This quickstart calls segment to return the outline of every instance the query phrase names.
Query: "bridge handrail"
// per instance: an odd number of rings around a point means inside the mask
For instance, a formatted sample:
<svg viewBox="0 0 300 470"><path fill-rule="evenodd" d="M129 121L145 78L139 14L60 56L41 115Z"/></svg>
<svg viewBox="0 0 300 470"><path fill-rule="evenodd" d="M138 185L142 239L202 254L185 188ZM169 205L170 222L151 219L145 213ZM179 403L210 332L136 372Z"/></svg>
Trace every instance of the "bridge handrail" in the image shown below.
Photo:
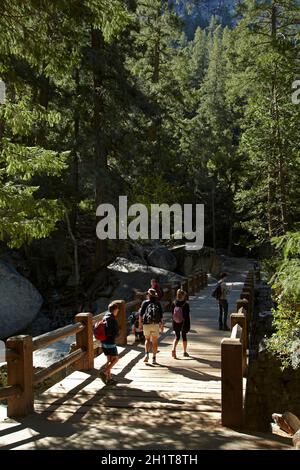
<svg viewBox="0 0 300 470"><path fill-rule="evenodd" d="M80 348L70 353L62 359L52 364L48 367L38 372L34 373L34 385L35 385L50 377L64 368L78 361L84 357L85 351Z"/></svg>
<svg viewBox="0 0 300 470"><path fill-rule="evenodd" d="M4 386L0 388L0 400L5 400L10 397L15 397L19 396L22 392L22 388L18 385L7 385L9 386Z"/></svg>
<svg viewBox="0 0 300 470"><path fill-rule="evenodd" d="M230 314L231 326L231 334L230 338L223 338L221 342L221 369L222 391L221 404L222 402L222 425L227 427L242 428L244 421L243 384L243 379L247 374L247 351L249 343L249 338L248 334L253 312L254 292L254 275L253 271L248 271L240 297L240 300L237 301L236 308L237 313Z"/></svg>
<svg viewBox="0 0 300 470"><path fill-rule="evenodd" d="M102 349L98 347L95 355L95 342L93 336L93 325L102 318L105 312L99 314L94 316L90 313L80 313L75 316L75 323L32 338L28 335L21 335L8 338L6 342L6 357L8 373L8 385L0 388L0 400L8 400L7 416L13 418L24 417L34 410L34 386L47 378L52 376L64 368L72 364L76 364L77 370L91 370L94 366L94 358L101 353ZM76 348L62 359L39 371L34 373L33 362L33 352L46 347L62 339L76 334ZM136 291L136 299L128 302L119 299L119 313L117 318L121 333L117 339L117 345L127 345L126 308L135 308L141 304L144 293ZM199 271L184 279L181 285L189 294L193 294L207 284L207 274ZM166 299L162 304L167 308L171 306L172 299L179 282L164 284L163 291Z"/></svg>
<svg viewBox="0 0 300 470"><path fill-rule="evenodd" d="M38 336L34 337L32 342L33 344L33 351L35 351L46 347L64 338L75 334L81 331L85 328L84 325L76 323L78 324L71 324L43 334Z"/></svg>

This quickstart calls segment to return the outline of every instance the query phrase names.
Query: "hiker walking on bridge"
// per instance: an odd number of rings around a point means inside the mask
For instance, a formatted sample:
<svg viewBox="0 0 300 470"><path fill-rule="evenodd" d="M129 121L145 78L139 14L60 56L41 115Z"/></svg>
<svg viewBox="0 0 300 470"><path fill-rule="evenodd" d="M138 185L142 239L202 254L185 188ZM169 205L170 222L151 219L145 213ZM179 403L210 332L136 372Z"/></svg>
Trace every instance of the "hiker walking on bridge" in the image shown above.
<svg viewBox="0 0 300 470"><path fill-rule="evenodd" d="M111 376L111 370L113 366L117 363L119 359L117 347L115 343L115 340L119 333L119 329L118 324L116 318L119 312L119 305L115 302L111 302L108 307L108 312L104 316L102 321L106 323L105 330L106 336L105 340L101 340L103 352L107 359L107 362L103 369L99 374L102 381L107 385L113 385L117 383Z"/></svg>
<svg viewBox="0 0 300 470"><path fill-rule="evenodd" d="M219 330L229 331L229 328L227 324L228 308L228 302L227 297L230 291L230 290L225 281L226 276L227 278L227 273L223 272L222 274L221 272L220 278L218 282L219 290L218 300L219 304Z"/></svg>
<svg viewBox="0 0 300 470"><path fill-rule="evenodd" d="M176 348L178 343L180 339L180 335L182 336L183 344L183 357L189 357L189 354L187 352L187 334L190 330L190 307L187 301L186 302L187 294L183 290L179 289L176 294L176 299L172 306L172 322L173 330L175 334L175 338L173 343L172 356L173 358L177 359L176 352Z"/></svg>
<svg viewBox="0 0 300 470"><path fill-rule="evenodd" d="M151 278L151 288L155 290L157 294L157 299L159 303L161 301L163 297L163 293L158 283L157 279L153 278L152 280Z"/></svg>
<svg viewBox="0 0 300 470"><path fill-rule="evenodd" d="M159 334L159 330L163 331L163 313L161 305L158 299L157 293L154 289L150 288L147 293L148 299L143 302L141 306L139 321L140 329L143 324L143 331L145 338L145 355L144 362L148 363L149 359L150 343L152 337L153 358L152 363L156 364L157 343L157 339Z"/></svg>

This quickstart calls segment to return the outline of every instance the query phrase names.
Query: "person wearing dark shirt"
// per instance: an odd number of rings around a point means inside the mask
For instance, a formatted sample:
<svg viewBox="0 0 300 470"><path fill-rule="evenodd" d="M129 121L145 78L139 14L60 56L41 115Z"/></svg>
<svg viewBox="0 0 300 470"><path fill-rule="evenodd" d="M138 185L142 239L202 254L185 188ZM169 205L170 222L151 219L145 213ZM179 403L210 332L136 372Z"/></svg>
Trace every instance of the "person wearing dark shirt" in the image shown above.
<svg viewBox="0 0 300 470"><path fill-rule="evenodd" d="M230 330L227 324L228 310L228 302L227 297L230 292L230 287L226 284L225 279L227 277L227 273L223 272L225 273L221 273L220 278L218 282L221 288L221 292L220 296L218 300L219 304L219 330L229 331Z"/></svg>
<svg viewBox="0 0 300 470"><path fill-rule="evenodd" d="M163 297L163 293L158 284L157 280L155 279L151 279L151 288L155 290L157 294L157 301L159 302L161 301Z"/></svg>
<svg viewBox="0 0 300 470"><path fill-rule="evenodd" d="M188 303L186 300L187 294L183 290L179 289L176 294L176 299L172 306L172 324L175 337L173 342L172 357L177 359L176 352L176 348L178 343L180 339L180 335L182 336L183 344L183 357L189 357L189 354L187 352L187 334L190 330L190 308Z"/></svg>
<svg viewBox="0 0 300 470"><path fill-rule="evenodd" d="M116 302L111 302L108 307L108 312L104 315L103 320L106 324L105 326L106 340L101 341L102 345L102 349L104 354L107 358L107 362L103 369L100 372L100 377L106 385L113 385L117 382L111 378L111 370L116 363L117 363L119 359L117 347L115 343L116 338L119 334L119 330L118 323L116 319L119 312L119 306Z"/></svg>
<svg viewBox="0 0 300 470"><path fill-rule="evenodd" d="M140 311L139 324L139 328L143 327L143 331L145 338L145 355L144 362L149 362L150 341L152 337L153 358L152 363L157 364L156 360L157 346L157 341L159 333L159 330L163 331L163 313L161 305L158 301L158 297L156 291L150 287L147 294L148 296L148 300L146 300L142 303Z"/></svg>

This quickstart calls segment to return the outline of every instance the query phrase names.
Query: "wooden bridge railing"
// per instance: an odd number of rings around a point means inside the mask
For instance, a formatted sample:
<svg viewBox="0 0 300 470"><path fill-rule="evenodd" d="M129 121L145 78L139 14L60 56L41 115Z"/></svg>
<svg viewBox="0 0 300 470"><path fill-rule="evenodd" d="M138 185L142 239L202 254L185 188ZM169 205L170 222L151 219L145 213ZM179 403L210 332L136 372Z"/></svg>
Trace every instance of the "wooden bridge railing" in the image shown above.
<svg viewBox="0 0 300 470"><path fill-rule="evenodd" d="M8 338L6 344L7 378L8 385L0 388L0 400L7 400L7 416L13 418L21 418L31 413L34 409L34 386L68 366L72 365L78 370L91 370L94 366L94 360L103 350L99 347L95 347L93 332L93 325L102 318L105 312L94 316L90 313L80 313L75 316L75 323L38 336L33 338L28 335L21 335ZM33 352L46 347L62 339L76 334L76 342L75 349L62 359L54 363L48 367L34 373L33 360ZM164 296L163 307L166 312L170 308L177 289L181 287L191 295L198 291L207 284L207 273L198 272L187 278L181 283L165 284L163 288ZM117 318L120 330L116 343L122 345L127 345L127 326L126 309L133 310L138 310L146 294L142 292L136 292L135 299L127 303L123 300L119 300L119 312Z"/></svg>
<svg viewBox="0 0 300 470"><path fill-rule="evenodd" d="M243 378L247 373L247 350L249 347L249 332L253 313L254 293L254 273L251 271L247 274L241 294L236 306L237 313L231 313L231 337L223 339L221 343L221 369L222 391L222 397L221 401L222 407L222 425L228 427L239 428L243 426L244 420L243 389Z"/></svg>

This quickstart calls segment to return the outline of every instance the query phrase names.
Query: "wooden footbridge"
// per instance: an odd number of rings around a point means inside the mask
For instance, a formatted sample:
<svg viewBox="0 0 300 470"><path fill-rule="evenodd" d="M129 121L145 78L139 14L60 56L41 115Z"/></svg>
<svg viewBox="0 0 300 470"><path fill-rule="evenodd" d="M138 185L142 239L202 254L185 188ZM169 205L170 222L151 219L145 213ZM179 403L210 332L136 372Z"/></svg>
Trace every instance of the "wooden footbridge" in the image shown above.
<svg viewBox="0 0 300 470"><path fill-rule="evenodd" d="M173 337L169 311L178 285L164 285L165 330L159 339L158 365L144 364L143 346L134 345L132 336L127 336L126 310L138 309L143 297L142 293L137 293L135 300L127 304L120 300L119 324L121 332L118 339L120 359L113 371L118 382L116 386L105 386L99 378L99 370L106 361L101 349L93 340L93 324L101 317L85 313L77 314L75 323L35 338L28 336L16 336L6 341L6 354L8 370L8 385L0 389L0 400L7 400L8 419L0 423L0 449L226 449L281 449L289 447L270 435L247 433L243 427L243 402L247 369L248 330L253 309L254 276L252 272L241 273L234 284L230 297L230 310L237 312L231 316L232 332L218 331L217 304L211 296L212 286L207 285L208 276L201 271L186 279L183 286L189 293L190 299L192 329L188 336L188 347L189 357L184 357L178 345L178 359L171 358L171 353ZM69 355L47 368L34 373L33 352L76 333L76 344ZM36 397L33 387L59 371L68 369L70 374Z"/></svg>

